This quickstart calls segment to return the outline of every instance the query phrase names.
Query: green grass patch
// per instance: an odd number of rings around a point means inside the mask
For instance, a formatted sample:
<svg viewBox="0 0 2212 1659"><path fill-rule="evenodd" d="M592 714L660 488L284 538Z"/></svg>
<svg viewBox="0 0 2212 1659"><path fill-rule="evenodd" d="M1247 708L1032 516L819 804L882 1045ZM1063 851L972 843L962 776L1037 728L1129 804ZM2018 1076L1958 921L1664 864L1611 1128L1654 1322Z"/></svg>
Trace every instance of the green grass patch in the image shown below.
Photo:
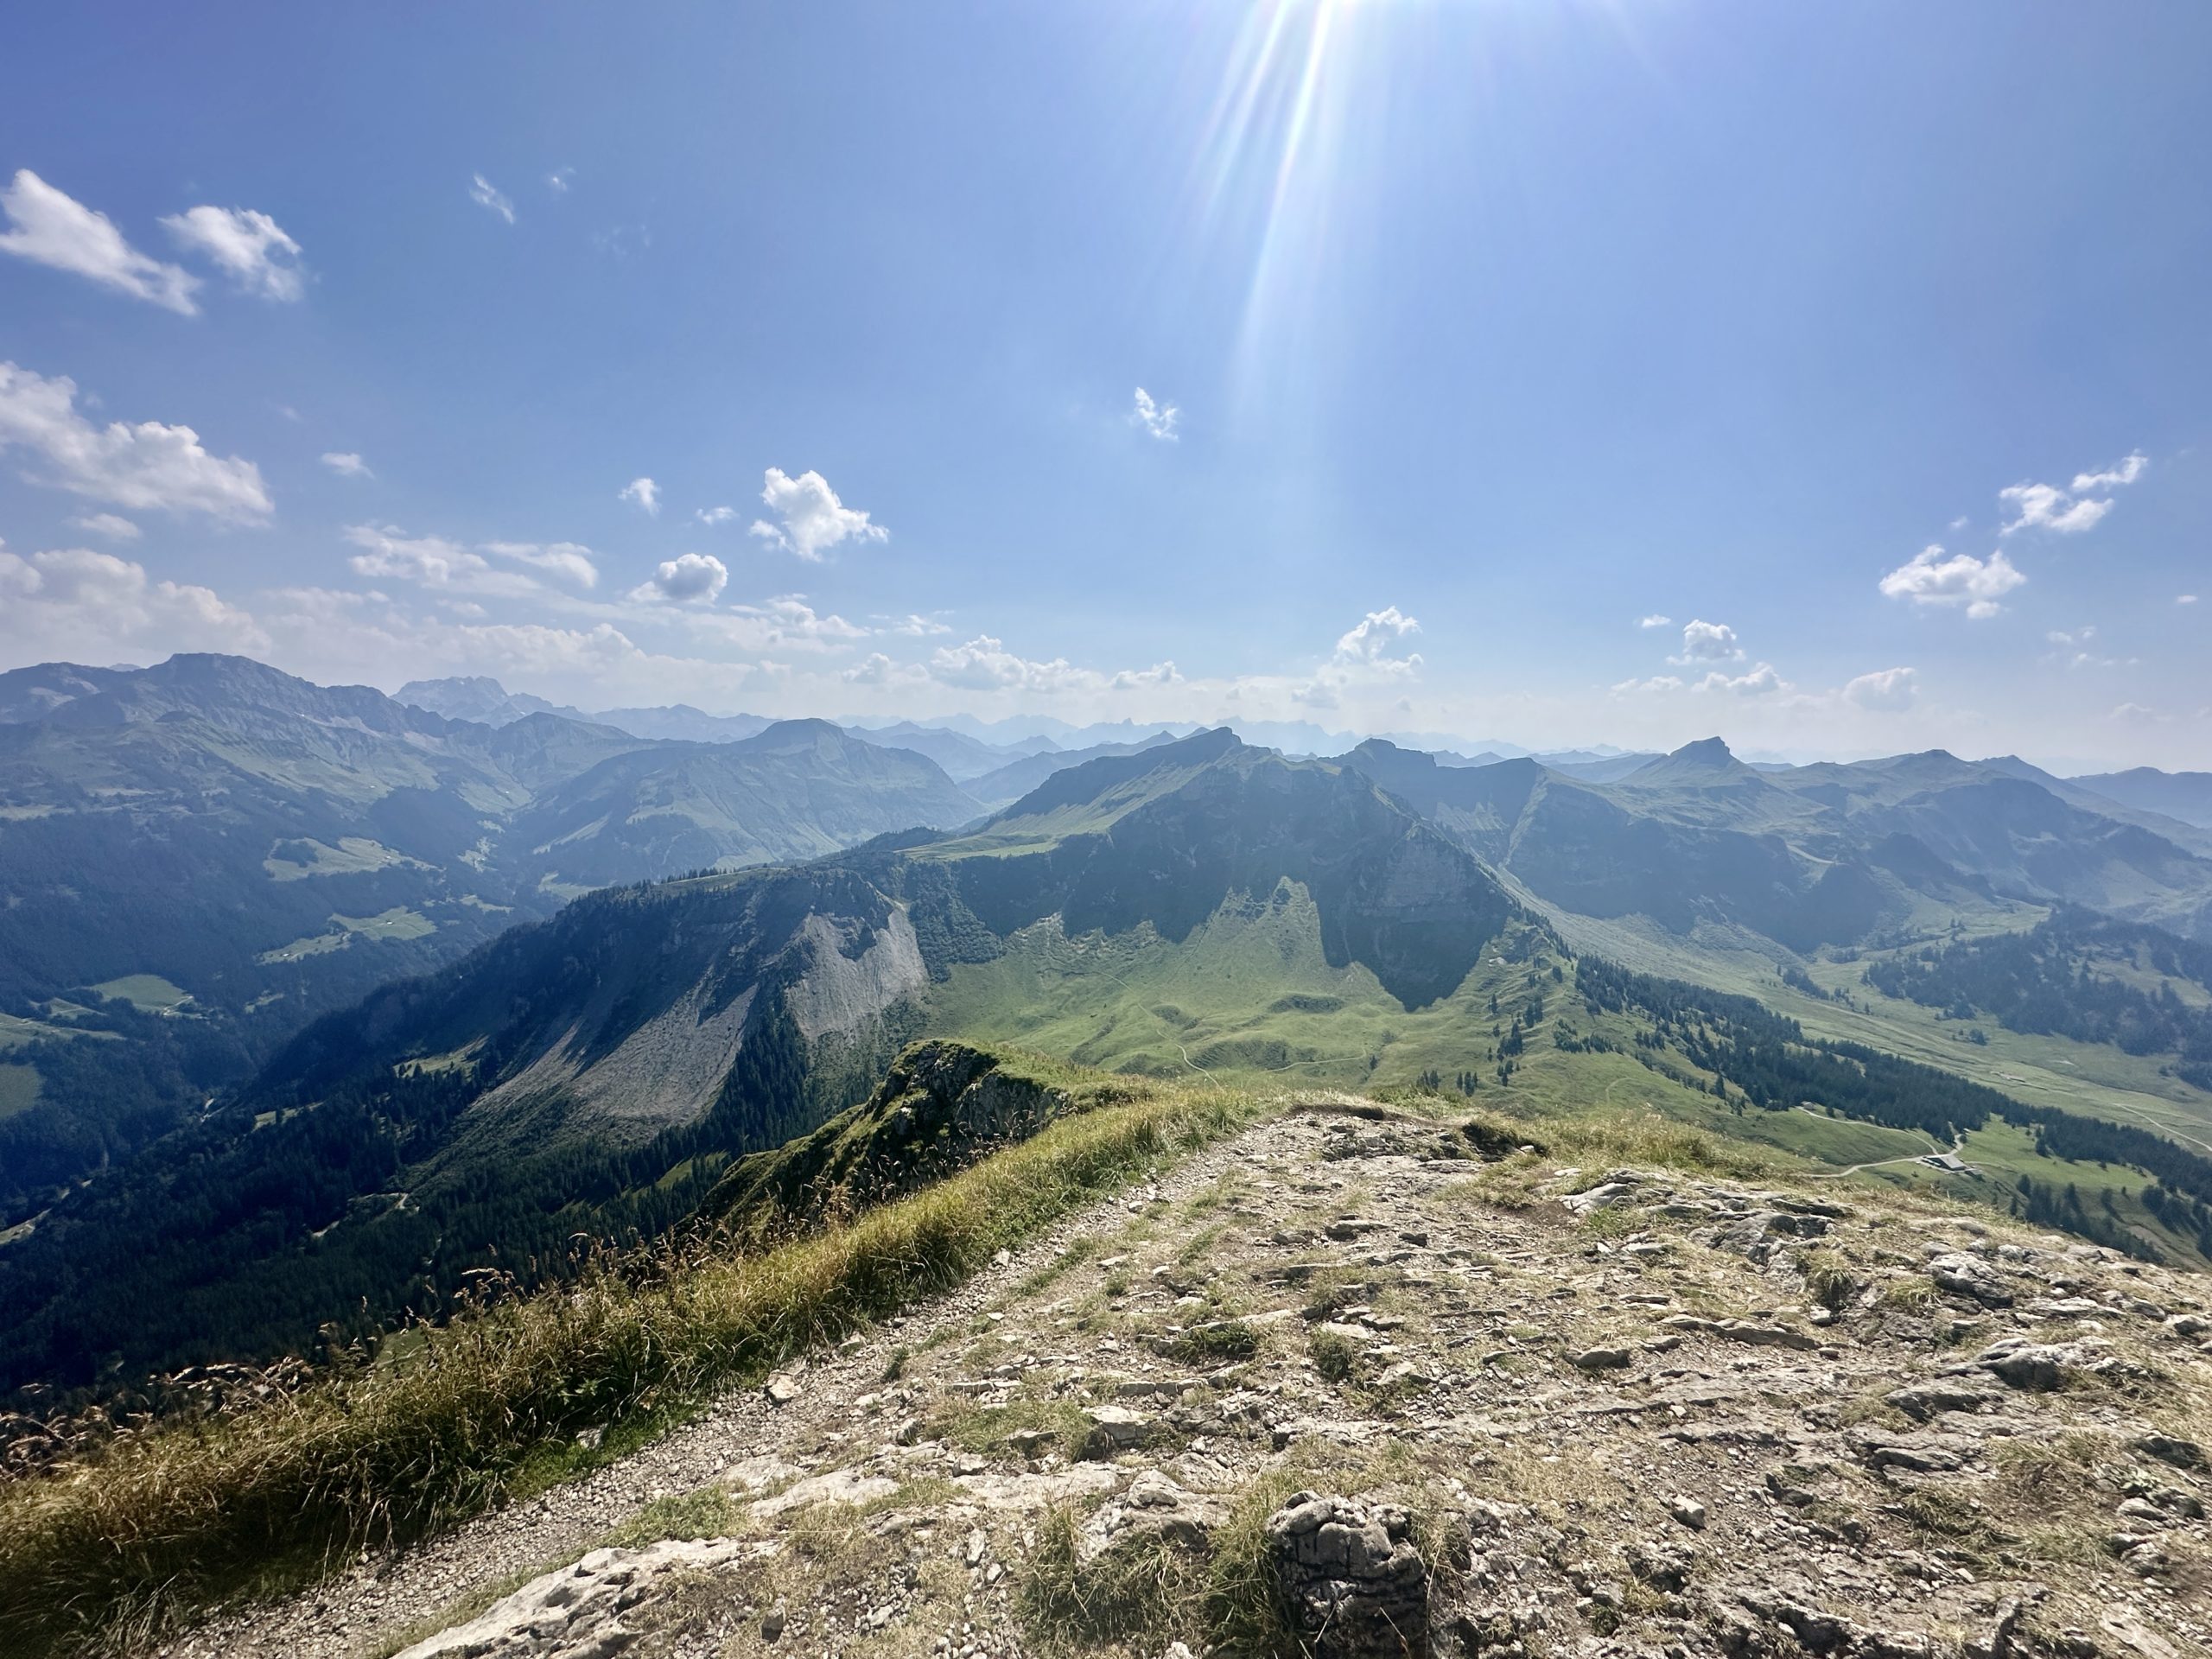
<svg viewBox="0 0 2212 1659"><path fill-rule="evenodd" d="M189 994L162 976L151 974L137 974L120 977L86 988L101 998L124 1001L144 1013L175 1013L193 1001Z"/></svg>
<svg viewBox="0 0 2212 1659"><path fill-rule="evenodd" d="M369 873L401 865L427 869L428 866L365 837L341 837L335 846L308 838L278 841L263 862L265 874L281 882L313 877Z"/></svg>
<svg viewBox="0 0 2212 1659"><path fill-rule="evenodd" d="M376 939L404 940L424 938L436 931L436 924L408 906L397 906L370 917L351 917L334 913L331 920L349 932Z"/></svg>
<svg viewBox="0 0 2212 1659"><path fill-rule="evenodd" d="M35 1066L31 1065L0 1063L0 1119L10 1117L29 1109L38 1100L41 1087L41 1078Z"/></svg>

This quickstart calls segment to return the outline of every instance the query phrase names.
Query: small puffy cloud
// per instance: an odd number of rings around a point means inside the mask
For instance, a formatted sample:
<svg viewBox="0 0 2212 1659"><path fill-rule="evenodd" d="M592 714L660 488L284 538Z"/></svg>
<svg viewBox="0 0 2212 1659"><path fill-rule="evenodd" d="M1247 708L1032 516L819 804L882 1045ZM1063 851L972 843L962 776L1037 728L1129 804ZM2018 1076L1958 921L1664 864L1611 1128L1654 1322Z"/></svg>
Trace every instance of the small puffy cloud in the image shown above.
<svg viewBox="0 0 2212 1659"><path fill-rule="evenodd" d="M880 652L869 655L861 662L842 671L840 678L847 683L861 686L880 686L889 683L898 671L891 658Z"/></svg>
<svg viewBox="0 0 2212 1659"><path fill-rule="evenodd" d="M1911 707L1917 696L1916 671L1911 667L1897 667L1863 674L1848 681L1842 689L1843 699L1859 707L1874 712L1897 712Z"/></svg>
<svg viewBox="0 0 2212 1659"><path fill-rule="evenodd" d="M1722 671L1713 671L1693 685L1692 690L1700 692L1722 694L1740 696L1764 696L1782 694L1792 689L1770 664L1761 662L1743 675L1731 677Z"/></svg>
<svg viewBox="0 0 2212 1659"><path fill-rule="evenodd" d="M1098 678L1094 673L1074 668L1063 658L1041 661L1028 659L1007 650L1001 639L984 634L959 645L939 648L932 653L929 665L930 677L942 685L963 690L1051 691L1085 685Z"/></svg>
<svg viewBox="0 0 2212 1659"><path fill-rule="evenodd" d="M1906 563L1880 578L1879 590L1885 596L1906 600L1915 604L1936 606L1964 605L1970 618L1984 619L1999 613L2002 596L2026 582L2027 577L2011 564L2000 549L1984 560L1962 553L1947 557L1943 547L1931 544Z"/></svg>
<svg viewBox="0 0 2212 1659"><path fill-rule="evenodd" d="M305 276L299 261L301 246L267 214L256 211L202 205L159 221L181 245L207 257L230 276L242 290L274 302L296 302L305 295Z"/></svg>
<svg viewBox="0 0 2212 1659"><path fill-rule="evenodd" d="M1999 494L2012 517L2000 527L2000 533L2009 535L2024 529L2041 528L2064 534L2077 533L2092 528L2112 509L2113 502L2108 499L2073 499L2056 486L2042 484L2028 484L2005 487Z"/></svg>
<svg viewBox="0 0 2212 1659"><path fill-rule="evenodd" d="M565 194L569 189L575 169L570 167L561 167L547 174L545 181L548 188L556 194Z"/></svg>
<svg viewBox="0 0 2212 1659"><path fill-rule="evenodd" d="M2072 481L2071 490L2077 494L2086 492L2104 491L2133 484L2141 477L2149 466L2148 459L2139 452L2134 452L2110 467L2098 472L2078 474Z"/></svg>
<svg viewBox="0 0 2212 1659"><path fill-rule="evenodd" d="M2120 704L2112 710L2108 717L2116 721L2132 725L2145 726L2162 721L2167 717L2156 709L2139 703L2131 702Z"/></svg>
<svg viewBox="0 0 2212 1659"><path fill-rule="evenodd" d="M372 478L373 474L360 454L350 452L326 452L321 457L321 465L339 475L352 478Z"/></svg>
<svg viewBox="0 0 2212 1659"><path fill-rule="evenodd" d="M652 516L658 516L660 505L659 488L652 477L642 476L633 480L618 493L618 499L634 504Z"/></svg>
<svg viewBox="0 0 2212 1659"><path fill-rule="evenodd" d="M76 410L77 385L67 377L46 378L8 362L0 362L0 449L20 448L37 459L31 480L124 508L199 513L232 523L259 523L272 509L257 467L249 461L211 455L192 428L153 422L95 426Z"/></svg>
<svg viewBox="0 0 2212 1659"><path fill-rule="evenodd" d="M253 618L203 587L150 580L142 564L85 548L38 552L27 560L0 550L0 591L10 601L0 608L0 651L13 657L29 651L44 657L110 659L124 652L147 655L197 649L267 655L271 641Z"/></svg>
<svg viewBox="0 0 2212 1659"><path fill-rule="evenodd" d="M1370 613L1338 639L1333 659L1338 664L1363 668L1387 675L1411 673L1422 664L1419 652L1399 652L1397 648L1421 628L1417 620L1392 606Z"/></svg>
<svg viewBox="0 0 2212 1659"><path fill-rule="evenodd" d="M1631 678L1615 683L1611 689L1613 695L1620 696L1660 696L1683 690L1684 683L1680 677L1670 675L1661 675L1644 679Z"/></svg>
<svg viewBox="0 0 2212 1659"><path fill-rule="evenodd" d="M1173 442L1178 441L1177 428L1181 412L1177 406L1156 400L1141 385L1135 391L1135 400L1130 420L1156 441Z"/></svg>
<svg viewBox="0 0 2212 1659"><path fill-rule="evenodd" d="M737 509L726 504L694 511L694 521L704 525L716 526L734 521L740 515Z"/></svg>
<svg viewBox="0 0 2212 1659"><path fill-rule="evenodd" d="M1680 665L1697 663L1739 660L1744 655L1732 626L1694 619L1684 626L1681 656L1671 659Z"/></svg>
<svg viewBox="0 0 2212 1659"><path fill-rule="evenodd" d="M474 175L468 194L471 200L502 219L507 224L512 226L516 221L516 213L512 202L489 182L484 175L480 172Z"/></svg>
<svg viewBox="0 0 2212 1659"><path fill-rule="evenodd" d="M73 517L69 521L73 526L109 540L132 541L142 535L139 527L130 520L116 514L102 512Z"/></svg>
<svg viewBox="0 0 2212 1659"><path fill-rule="evenodd" d="M588 590L595 587L599 575L589 548L569 541L546 544L495 541L480 544L484 552L546 572Z"/></svg>
<svg viewBox="0 0 2212 1659"><path fill-rule="evenodd" d="M2198 601L2198 595L2192 594L2183 594L2177 596L2175 603L2180 606L2189 606L2196 604Z"/></svg>
<svg viewBox="0 0 2212 1659"><path fill-rule="evenodd" d="M1654 613L1643 617L1637 625L1640 629L1648 630L1667 627L1672 626L1671 617L1664 614Z"/></svg>
<svg viewBox="0 0 2212 1659"><path fill-rule="evenodd" d="M660 563L653 576L630 592L628 598L638 602L658 601L682 604L711 603L728 584L728 568L715 556L685 552L676 559Z"/></svg>
<svg viewBox="0 0 2212 1659"><path fill-rule="evenodd" d="M111 219L49 185L29 169L20 169L0 195L0 213L4 213L11 229L0 235L0 251L82 276L128 295L188 316L196 315L198 308L192 296L200 281L181 267L158 261L134 249Z"/></svg>
<svg viewBox="0 0 2212 1659"><path fill-rule="evenodd" d="M819 562L830 550L847 541L882 542L888 539L887 529L872 523L868 512L844 505L820 473L809 470L794 480L775 467L766 469L761 499L781 521L755 520L749 532L810 562Z"/></svg>
<svg viewBox="0 0 2212 1659"><path fill-rule="evenodd" d="M1116 690L1162 688L1184 683L1184 677L1173 661L1164 661L1146 669L1118 671L1107 682L1109 689Z"/></svg>

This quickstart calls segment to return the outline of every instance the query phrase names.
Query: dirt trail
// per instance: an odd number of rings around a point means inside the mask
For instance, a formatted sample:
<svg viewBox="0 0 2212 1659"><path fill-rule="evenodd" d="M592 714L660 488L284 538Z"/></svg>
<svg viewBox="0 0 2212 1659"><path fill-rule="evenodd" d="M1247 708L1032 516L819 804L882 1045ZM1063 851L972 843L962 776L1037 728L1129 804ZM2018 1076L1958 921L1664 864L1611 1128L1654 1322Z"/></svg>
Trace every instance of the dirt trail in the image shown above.
<svg viewBox="0 0 2212 1659"><path fill-rule="evenodd" d="M1202 1582L1214 1554L1295 1534L1299 1514L1332 1513L1389 1556L1391 1618L1426 1618L1433 1653L1750 1656L1815 1649L1843 1659L1931 1656L1978 1640L1991 1652L2163 1656L2212 1650L2212 1554L2203 1517L2212 1478L2189 1427L2212 1421L2212 1332L2203 1281L1995 1222L1941 1215L1916 1198L1807 1184L1777 1192L1679 1169L1566 1169L1529 1153L1484 1163L1450 1127L1363 1109L1278 1116L1071 1220L963 1288L815 1363L782 1389L734 1393L702 1420L611 1469L298 1599L172 1644L175 1659L355 1659L450 1626L422 1657L726 1659L756 1653L969 1658L1068 1646L1143 1659L1221 1639ZM627 1528L624 1548L592 1554L466 1624L521 1576L570 1560ZM1337 1495L1265 1530L1258 1522L1302 1487ZM1365 1592L1285 1555L1268 1571L1321 1573L1327 1596ZM1340 1634L1335 1659L1380 1659Z"/></svg>

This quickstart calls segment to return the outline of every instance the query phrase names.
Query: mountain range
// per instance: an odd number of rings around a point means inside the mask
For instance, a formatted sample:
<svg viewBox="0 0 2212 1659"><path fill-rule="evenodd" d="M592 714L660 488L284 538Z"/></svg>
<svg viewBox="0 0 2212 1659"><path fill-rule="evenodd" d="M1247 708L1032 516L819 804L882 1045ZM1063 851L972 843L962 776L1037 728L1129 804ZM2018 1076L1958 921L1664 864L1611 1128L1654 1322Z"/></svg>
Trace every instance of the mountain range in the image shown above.
<svg viewBox="0 0 2212 1659"><path fill-rule="evenodd" d="M784 720L731 741L651 738L546 707L512 711L496 682L454 682L500 721L454 717L363 688L320 688L237 658L181 657L148 671L47 666L0 677L0 1386L64 1378L73 1388L171 1363L296 1348L334 1317L364 1331L438 1306L490 1262L556 1274L575 1235L647 1240L692 1217L733 1160L802 1135L867 1094L893 1053L923 1034L1021 1045L1121 1072L1516 1090L1530 1034L1561 1059L1629 1052L1607 1021L1646 1020L1638 1064L1674 1080L1679 1111L1706 1096L1790 1105L1816 1085L1773 1069L1768 1027L1758 1002L1619 976L1602 957L1648 944L1675 970L1734 989L1713 942L1777 965L1770 995L1851 1004L1853 962L1898 1009L2000 1023L2008 1002L1980 967L1910 968L1930 942L2018 933L2056 912L2101 914L2139 930L2036 957L2042 976L2127 986L2113 1017L2145 1065L2205 1040L2171 1001L2212 995L2190 940L2212 937L2212 836L2190 823L2007 759L1972 763L1937 752L1847 766L1750 766L1713 738L1662 756L1582 754L1557 765L1363 742L1334 760L1290 758L1222 729L1006 756L960 733ZM2147 1169L2212 1117L2169 1063L2140 1128L2094 1130L2096 1153ZM1925 1067L1856 1112L1933 1133L1952 1084ZM1805 1136L1811 1121L1757 1116L1726 1132ZM2187 1241L2131 1199L2129 1237Z"/></svg>

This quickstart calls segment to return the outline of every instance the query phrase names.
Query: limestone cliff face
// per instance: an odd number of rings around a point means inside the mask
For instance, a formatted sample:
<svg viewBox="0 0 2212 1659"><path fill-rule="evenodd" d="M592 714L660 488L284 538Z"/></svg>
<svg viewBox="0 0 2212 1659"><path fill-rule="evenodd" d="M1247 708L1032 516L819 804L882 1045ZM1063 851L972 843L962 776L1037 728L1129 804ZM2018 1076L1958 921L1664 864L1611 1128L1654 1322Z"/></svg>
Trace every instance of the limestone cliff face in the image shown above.
<svg viewBox="0 0 2212 1659"><path fill-rule="evenodd" d="M807 964L786 995L786 1005L801 1033L810 1042L830 1034L847 1034L880 1017L897 1001L920 989L929 978L913 926L905 906L893 906L880 926L869 927L855 918L810 912L800 927L799 940Z"/></svg>

